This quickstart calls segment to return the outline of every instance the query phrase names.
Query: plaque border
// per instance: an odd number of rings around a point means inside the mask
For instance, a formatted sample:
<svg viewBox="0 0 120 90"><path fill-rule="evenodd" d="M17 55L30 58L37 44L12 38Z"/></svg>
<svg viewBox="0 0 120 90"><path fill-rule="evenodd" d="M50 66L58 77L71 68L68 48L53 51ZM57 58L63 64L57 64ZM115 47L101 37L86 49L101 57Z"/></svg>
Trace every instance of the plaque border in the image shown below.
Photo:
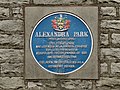
<svg viewBox="0 0 120 90"><path fill-rule="evenodd" d="M100 63L98 59L100 56L100 52L99 54L100 49L99 46L99 42L98 42L100 38L99 35L96 36L97 40L96 44L97 46L96 48L97 52L96 50L97 62L97 71L95 72L96 74L94 78L93 76L94 74L93 73L89 76L88 77L84 76L85 77L78 75L79 73L78 71L77 74L69 75L53 75L52 73L52 75L49 73L44 73L42 70L40 73L43 72L43 74L47 74L45 75L40 74L42 75L35 75L29 72L27 68L29 67L27 66L26 65L26 54L27 52L25 48L26 48L26 33L24 33L24 47L25 45L24 52L24 70L25 74L24 75L24 79L28 80L32 80L39 79L37 80L42 79L80 79L84 80L82 79L91 80L98 80L100 77L99 72L100 74L100 67L99 63ZM95 5L91 6L87 5L89 6L80 6L76 5L78 6L73 5L69 6L70 5L65 6L67 5L60 6L62 5L51 5L47 6L39 5L27 5L23 6L23 13L24 11L23 15L24 13L23 17L25 20L25 9L30 7L35 8L33 7L37 8L35 7L42 8L44 7L49 8L53 7L58 8L63 8L70 7L75 8L77 7L82 8L86 7L84 8L96 8L97 18L97 27L96 25L97 30L97 34L100 34L99 30L100 28L100 24L99 17L100 19L99 13L101 13L97 10L101 9L99 7ZM24 32L26 32L25 25L26 24L24 19L23 23L24 21ZM96 38L93 38L93 42L94 40ZM94 44L93 47L94 49ZM78 76L75 76L76 75Z"/></svg>

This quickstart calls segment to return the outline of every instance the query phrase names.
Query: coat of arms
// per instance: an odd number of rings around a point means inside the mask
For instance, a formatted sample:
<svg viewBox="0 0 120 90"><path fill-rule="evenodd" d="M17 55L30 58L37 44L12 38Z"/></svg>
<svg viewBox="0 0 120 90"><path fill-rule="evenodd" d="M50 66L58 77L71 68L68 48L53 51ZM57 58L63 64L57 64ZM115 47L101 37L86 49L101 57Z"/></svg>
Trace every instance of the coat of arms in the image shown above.
<svg viewBox="0 0 120 90"><path fill-rule="evenodd" d="M69 29L70 27L70 20L67 20L67 18L62 16L62 14L60 14L60 17L55 17L54 21L53 19L52 22L52 27L57 31L65 31Z"/></svg>

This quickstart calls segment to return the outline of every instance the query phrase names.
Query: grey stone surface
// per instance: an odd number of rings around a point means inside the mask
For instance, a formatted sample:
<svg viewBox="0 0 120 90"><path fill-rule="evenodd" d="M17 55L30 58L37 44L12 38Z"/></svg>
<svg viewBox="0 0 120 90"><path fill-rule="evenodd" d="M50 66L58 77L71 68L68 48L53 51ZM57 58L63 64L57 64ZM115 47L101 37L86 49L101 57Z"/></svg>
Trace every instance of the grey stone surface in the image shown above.
<svg viewBox="0 0 120 90"><path fill-rule="evenodd" d="M14 64L5 63L1 64L1 76L23 76L23 63L15 64Z"/></svg>
<svg viewBox="0 0 120 90"><path fill-rule="evenodd" d="M43 83L37 82L38 83L33 82L28 82L28 89L31 90L40 90L44 88L46 87L42 84Z"/></svg>
<svg viewBox="0 0 120 90"><path fill-rule="evenodd" d="M119 75L120 77L120 63L111 63L111 73L115 75Z"/></svg>
<svg viewBox="0 0 120 90"><path fill-rule="evenodd" d="M115 45L120 45L120 34L113 33L112 36L112 43Z"/></svg>
<svg viewBox="0 0 120 90"><path fill-rule="evenodd" d="M108 45L109 44L108 41L108 34L105 34L101 33L100 37L101 45Z"/></svg>
<svg viewBox="0 0 120 90"><path fill-rule="evenodd" d="M103 3L114 4L115 3L116 4L120 4L120 0L98 0L99 3Z"/></svg>
<svg viewBox="0 0 120 90"><path fill-rule="evenodd" d="M108 67L107 63L103 62L105 63L101 63L100 65L101 69L101 74L108 73Z"/></svg>
<svg viewBox="0 0 120 90"><path fill-rule="evenodd" d="M115 18L116 14L116 8L114 7L101 7L101 16L114 16Z"/></svg>
<svg viewBox="0 0 120 90"><path fill-rule="evenodd" d="M120 20L102 20L101 23L101 27L103 28L116 29L120 29Z"/></svg>
<svg viewBox="0 0 120 90"><path fill-rule="evenodd" d="M29 0L0 0L0 3L19 3L20 4L29 3Z"/></svg>
<svg viewBox="0 0 120 90"><path fill-rule="evenodd" d="M19 77L11 77L13 78L5 77L0 77L0 89L2 90L19 90L19 87L20 88L24 88L25 87L24 84L23 78ZM18 88L18 89L17 89L17 88Z"/></svg>
<svg viewBox="0 0 120 90"><path fill-rule="evenodd" d="M0 49L0 56L1 70L1 75L4 76L21 76L23 73L23 52L24 54L23 50L19 50L9 49Z"/></svg>
<svg viewBox="0 0 120 90"><path fill-rule="evenodd" d="M99 59L104 60L111 60L120 59L120 48L102 48L101 51L101 58Z"/></svg>
<svg viewBox="0 0 120 90"><path fill-rule="evenodd" d="M93 1L91 0L34 0L34 3L37 4L93 4Z"/></svg>
<svg viewBox="0 0 120 90"><path fill-rule="evenodd" d="M19 20L4 20L0 21L0 31L23 31L24 30L23 27L23 21Z"/></svg>
<svg viewBox="0 0 120 90"><path fill-rule="evenodd" d="M23 47L21 48L23 48L24 43L24 39L23 35L18 34L14 34L14 33L11 34L7 33L9 34L4 33L0 33L0 45L3 46L1 45L5 46L9 46L7 47L12 46L19 48Z"/></svg>
<svg viewBox="0 0 120 90"><path fill-rule="evenodd" d="M61 86L63 89L64 90L64 89L67 90L91 90L92 88L92 82L91 81L87 81L83 80L84 81L78 80L63 80Z"/></svg>
<svg viewBox="0 0 120 90"><path fill-rule="evenodd" d="M106 90L115 89L119 89L120 87L120 79L118 78L113 78L105 77L101 77L100 80L97 81L96 85L98 89L96 90Z"/></svg>
<svg viewBox="0 0 120 90"><path fill-rule="evenodd" d="M31 90L92 90L92 81L88 80L89 81L84 80L80 81L82 80L58 80L60 81L54 80L40 80L42 81L34 82L28 82L28 89Z"/></svg>
<svg viewBox="0 0 120 90"><path fill-rule="evenodd" d="M40 80L42 81L32 82L28 82L28 89L31 90L57 90L58 86L57 88L57 82L54 80Z"/></svg>
<svg viewBox="0 0 120 90"><path fill-rule="evenodd" d="M0 7L0 18L10 17L9 16L9 8L6 8Z"/></svg>
<svg viewBox="0 0 120 90"><path fill-rule="evenodd" d="M22 19L23 17L23 11L22 7L15 7L17 8L12 8L13 10L13 17Z"/></svg>

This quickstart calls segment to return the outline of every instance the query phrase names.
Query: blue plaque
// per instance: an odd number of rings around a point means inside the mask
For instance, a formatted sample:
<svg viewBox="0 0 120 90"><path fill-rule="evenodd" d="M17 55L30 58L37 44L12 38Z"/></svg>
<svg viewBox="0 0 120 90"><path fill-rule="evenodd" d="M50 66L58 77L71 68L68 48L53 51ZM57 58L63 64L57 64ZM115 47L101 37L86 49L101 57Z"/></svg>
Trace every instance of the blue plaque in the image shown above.
<svg viewBox="0 0 120 90"><path fill-rule="evenodd" d="M68 74L74 72L79 69L82 68L89 59L91 55L93 47L93 40L92 35L90 29L83 19L71 13L65 12L57 12L48 15L41 19L35 26L32 32L30 42L30 46L31 52L35 60L39 65L41 67L45 70L51 73L58 74Z"/></svg>

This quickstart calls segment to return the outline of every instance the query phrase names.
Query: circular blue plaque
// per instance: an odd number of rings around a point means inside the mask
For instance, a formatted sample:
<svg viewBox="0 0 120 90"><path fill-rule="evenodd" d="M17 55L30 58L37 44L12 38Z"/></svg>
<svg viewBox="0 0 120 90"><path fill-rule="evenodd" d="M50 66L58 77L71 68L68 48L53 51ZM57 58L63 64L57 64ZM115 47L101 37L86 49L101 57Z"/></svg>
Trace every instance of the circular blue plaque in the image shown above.
<svg viewBox="0 0 120 90"><path fill-rule="evenodd" d="M57 12L48 15L41 19L35 26L32 32L30 42L30 46L31 52L35 60L39 65L41 67L45 70L51 73L58 74L62 75L67 74L74 72L79 69L82 68L89 59L91 55L93 47L93 40L92 35L90 29L86 23L79 17L71 13L65 12Z"/></svg>

